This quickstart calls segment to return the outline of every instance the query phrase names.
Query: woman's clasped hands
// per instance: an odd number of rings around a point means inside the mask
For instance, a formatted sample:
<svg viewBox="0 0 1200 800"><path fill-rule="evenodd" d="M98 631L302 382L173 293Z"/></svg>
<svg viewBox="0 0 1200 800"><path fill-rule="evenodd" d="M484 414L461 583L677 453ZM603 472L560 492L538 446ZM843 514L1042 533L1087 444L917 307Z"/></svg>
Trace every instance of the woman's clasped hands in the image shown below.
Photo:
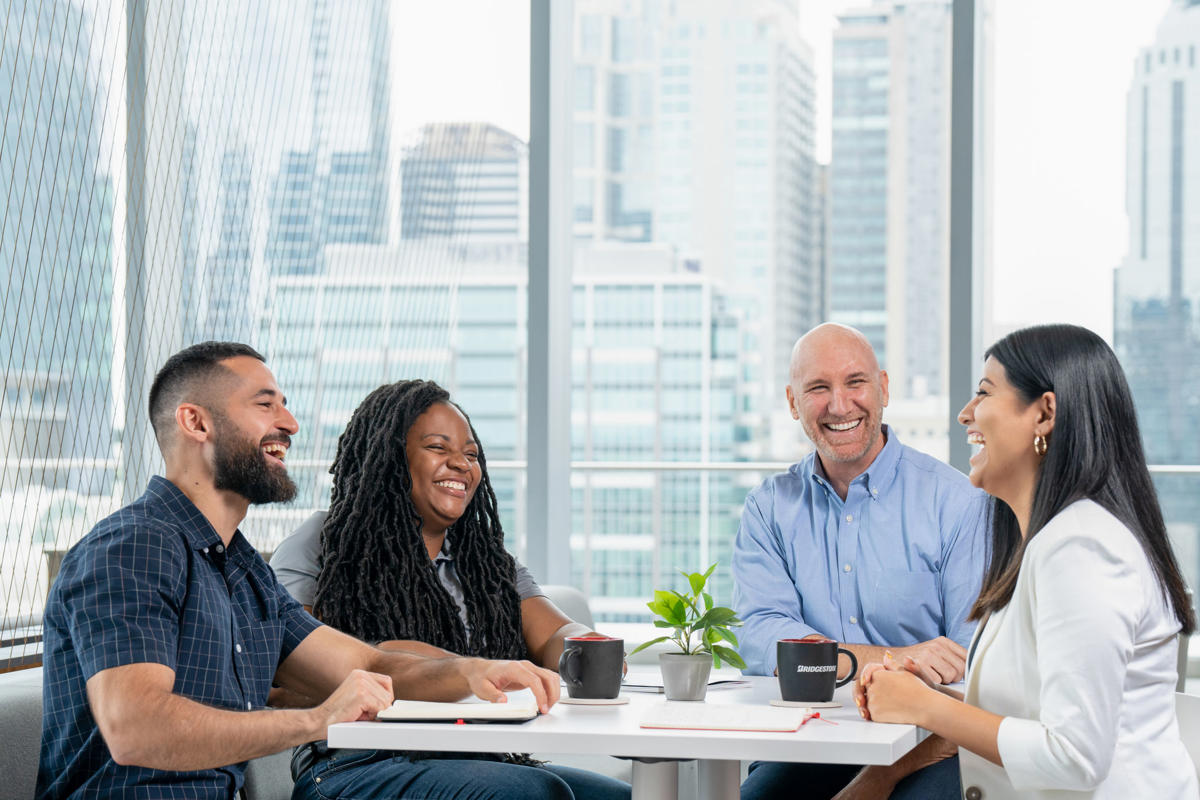
<svg viewBox="0 0 1200 800"><path fill-rule="evenodd" d="M885 654L883 663L870 663L863 668L854 684L854 701L863 719L877 722L919 724L919 713L929 704L931 693L939 692L918 661L909 656L904 656L902 660L896 660L888 650Z"/></svg>

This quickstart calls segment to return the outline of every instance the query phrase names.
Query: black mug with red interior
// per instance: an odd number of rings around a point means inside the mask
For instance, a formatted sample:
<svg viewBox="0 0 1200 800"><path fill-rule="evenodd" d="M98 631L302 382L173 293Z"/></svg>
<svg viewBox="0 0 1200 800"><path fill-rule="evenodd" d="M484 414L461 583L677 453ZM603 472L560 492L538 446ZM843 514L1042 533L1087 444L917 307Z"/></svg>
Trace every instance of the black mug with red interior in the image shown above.
<svg viewBox="0 0 1200 800"><path fill-rule="evenodd" d="M839 647L836 641L825 638L808 638L804 639L782 639L777 642L777 670L782 700L793 702L828 702L832 700L834 689L848 683L857 671L857 659L850 651ZM851 668L846 678L840 681L836 679L839 653L847 655L851 661Z"/></svg>
<svg viewBox="0 0 1200 800"><path fill-rule="evenodd" d="M618 696L622 680L624 659L624 643L622 639L593 634L564 638L564 651L559 660L559 672L567 687L569 697L581 699L613 699Z"/></svg>

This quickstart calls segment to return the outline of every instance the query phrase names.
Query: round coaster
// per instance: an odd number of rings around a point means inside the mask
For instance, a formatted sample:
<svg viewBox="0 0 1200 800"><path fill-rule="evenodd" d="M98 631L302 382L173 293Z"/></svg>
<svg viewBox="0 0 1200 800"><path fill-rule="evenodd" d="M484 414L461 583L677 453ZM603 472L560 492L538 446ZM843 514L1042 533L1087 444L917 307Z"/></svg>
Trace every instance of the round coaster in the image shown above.
<svg viewBox="0 0 1200 800"><path fill-rule="evenodd" d="M770 705L778 707L801 707L818 709L825 708L838 708L842 706L842 703L837 701L821 702L787 701L780 699L771 699Z"/></svg>
<svg viewBox="0 0 1200 800"><path fill-rule="evenodd" d="M611 699L599 698L574 698L567 696L561 696L559 703L577 705L619 705L629 703L629 698L620 696Z"/></svg>

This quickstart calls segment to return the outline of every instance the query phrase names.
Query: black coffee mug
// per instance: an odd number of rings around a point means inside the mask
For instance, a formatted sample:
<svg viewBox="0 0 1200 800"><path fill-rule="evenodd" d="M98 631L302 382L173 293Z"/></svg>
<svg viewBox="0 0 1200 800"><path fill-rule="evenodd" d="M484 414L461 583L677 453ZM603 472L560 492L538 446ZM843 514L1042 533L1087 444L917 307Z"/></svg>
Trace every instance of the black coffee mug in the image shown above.
<svg viewBox="0 0 1200 800"><path fill-rule="evenodd" d="M569 697L583 699L612 699L618 696L622 680L624 659L623 639L594 635L588 636L568 637L564 639L564 650L559 660L559 672L566 684Z"/></svg>
<svg viewBox="0 0 1200 800"><path fill-rule="evenodd" d="M777 642L777 669L782 700L792 702L828 702L832 700L834 689L848 683L857 671L857 660L853 653L839 646L836 641L828 639L784 639ZM840 681L836 679L838 654L846 654L851 659L851 668L846 678Z"/></svg>

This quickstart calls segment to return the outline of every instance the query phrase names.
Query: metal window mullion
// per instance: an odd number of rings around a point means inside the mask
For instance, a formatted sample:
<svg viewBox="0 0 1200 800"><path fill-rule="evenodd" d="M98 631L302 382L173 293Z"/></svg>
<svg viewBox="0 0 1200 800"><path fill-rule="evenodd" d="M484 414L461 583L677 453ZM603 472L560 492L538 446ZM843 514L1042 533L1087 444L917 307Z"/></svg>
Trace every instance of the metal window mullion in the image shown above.
<svg viewBox="0 0 1200 800"><path fill-rule="evenodd" d="M571 206L570 141L571 122L570 85L573 32L573 3L568 0L531 0L530 91L528 321L527 474L527 563L534 575L548 583L570 583L570 556L571 510L570 465L571 340Z"/></svg>

